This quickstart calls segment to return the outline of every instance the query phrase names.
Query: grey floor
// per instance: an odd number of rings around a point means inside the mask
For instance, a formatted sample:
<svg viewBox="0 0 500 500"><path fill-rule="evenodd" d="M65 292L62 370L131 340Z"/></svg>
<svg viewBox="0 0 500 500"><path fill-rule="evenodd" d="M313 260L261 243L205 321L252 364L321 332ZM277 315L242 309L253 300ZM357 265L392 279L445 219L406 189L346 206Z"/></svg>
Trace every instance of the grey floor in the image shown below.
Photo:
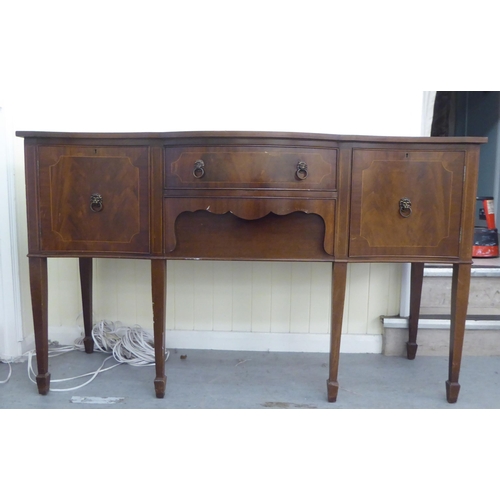
<svg viewBox="0 0 500 500"><path fill-rule="evenodd" d="M168 380L165 399L157 399L153 391L154 367L137 367L122 365L99 375L89 384L79 389L67 391L52 391L46 396L38 395L36 386L28 377L26 362L12 364L12 376L7 383L0 385L0 408L29 409L95 408L134 409L172 408L183 409L274 409L279 408L332 409L496 409L500 408L500 357L463 357L460 377L461 391L457 404L447 404L445 397L445 381L447 377L448 357L419 356L413 361L398 357L389 357L377 354L341 354L339 375L340 390L336 404L326 401L326 382L328 370L328 354L217 351L203 350L171 350L166 366ZM107 355L98 352L90 355L75 350L49 360L53 389L71 388L82 383L86 378L56 384L55 379L68 378L96 370ZM8 374L8 365L0 362L0 380L5 380Z"/></svg>

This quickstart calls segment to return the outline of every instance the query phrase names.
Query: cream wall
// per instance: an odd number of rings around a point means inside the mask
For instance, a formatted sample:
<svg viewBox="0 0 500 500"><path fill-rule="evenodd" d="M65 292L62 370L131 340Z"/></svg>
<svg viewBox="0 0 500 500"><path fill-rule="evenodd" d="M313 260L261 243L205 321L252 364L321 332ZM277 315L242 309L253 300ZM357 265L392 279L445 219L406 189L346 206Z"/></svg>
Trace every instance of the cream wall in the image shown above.
<svg viewBox="0 0 500 500"><path fill-rule="evenodd" d="M377 88L366 72L370 65L345 71L347 61L337 49L341 39L332 33L331 20L316 10L306 12L253 1L251 10L217 12L218 2L185 2L143 2L139 9L124 1L119 10L107 9L105 1L83 10L70 7L50 13L51 2L34 4L35 12L6 33L13 48L7 63L14 78L5 86L4 103L10 114L15 176L23 334L27 344L33 339L28 280L22 140L13 138L13 130L98 131L244 130L267 130L382 135L420 135L423 92L403 86ZM182 347L324 351L328 350L330 275L329 264L196 262L168 263L168 345ZM381 352L381 315L398 314L401 266L357 264L349 268L342 351L347 352ZM149 262L96 259L95 267L95 320L107 319L152 328ZM82 323L77 265L75 259L50 259L49 264L49 323L51 339L69 342L78 334ZM292 26L314 26L297 32ZM22 4L13 10L21 19Z"/></svg>

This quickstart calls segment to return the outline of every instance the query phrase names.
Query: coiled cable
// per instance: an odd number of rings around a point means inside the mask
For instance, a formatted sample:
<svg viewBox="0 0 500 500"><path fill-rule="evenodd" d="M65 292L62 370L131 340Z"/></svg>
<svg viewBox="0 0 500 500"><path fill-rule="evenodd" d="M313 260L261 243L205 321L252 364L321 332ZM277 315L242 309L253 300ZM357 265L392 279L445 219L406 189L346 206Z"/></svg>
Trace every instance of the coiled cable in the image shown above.
<svg viewBox="0 0 500 500"><path fill-rule="evenodd" d="M95 350L110 354L96 371L64 379L51 380L51 383L65 382L91 376L89 380L78 386L69 388L51 388L51 391L67 391L79 389L93 381L99 374L112 369L124 363L134 366L150 366L155 365L154 336L138 325L131 327L125 326L118 322L103 320L94 326L91 332ZM74 346L60 346L56 343L52 343L49 347L49 357L57 356L75 350L84 351L84 335L75 340ZM32 361L36 354L36 350L28 351L28 375L31 381L36 383L36 375L32 367ZM105 364L112 359L117 362L111 366L104 368ZM169 351L165 349L165 362L169 356Z"/></svg>

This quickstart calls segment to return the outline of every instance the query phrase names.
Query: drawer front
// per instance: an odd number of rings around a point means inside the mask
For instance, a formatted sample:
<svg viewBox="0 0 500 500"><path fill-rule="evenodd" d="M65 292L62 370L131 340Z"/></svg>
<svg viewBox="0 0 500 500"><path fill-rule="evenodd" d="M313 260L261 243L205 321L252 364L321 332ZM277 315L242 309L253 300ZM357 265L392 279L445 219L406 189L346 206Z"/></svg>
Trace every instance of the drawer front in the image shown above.
<svg viewBox="0 0 500 500"><path fill-rule="evenodd" d="M458 257L459 251L465 157L464 151L433 151L369 150L359 149L353 151L351 207L351 226L349 255L353 257L376 256L413 256Z"/></svg>
<svg viewBox="0 0 500 500"><path fill-rule="evenodd" d="M337 166L337 150L322 148L270 147L258 146L254 147L236 146L238 147L193 147L185 148L165 147L165 188L215 188L220 189L231 188L282 189L336 190Z"/></svg>
<svg viewBox="0 0 500 500"><path fill-rule="evenodd" d="M39 206L41 251L70 251L144 253L149 253L149 150L145 147L128 147L124 148L65 146L40 146L38 150Z"/></svg>

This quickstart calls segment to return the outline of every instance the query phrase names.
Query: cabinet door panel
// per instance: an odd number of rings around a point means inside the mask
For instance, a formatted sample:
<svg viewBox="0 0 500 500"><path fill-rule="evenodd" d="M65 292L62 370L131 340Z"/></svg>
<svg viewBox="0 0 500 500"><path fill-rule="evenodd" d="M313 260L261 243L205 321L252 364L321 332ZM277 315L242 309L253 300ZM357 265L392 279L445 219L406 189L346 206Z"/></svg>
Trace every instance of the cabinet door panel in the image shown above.
<svg viewBox="0 0 500 500"><path fill-rule="evenodd" d="M460 229L465 155L463 151L419 151L358 149L353 151L351 207L351 228L349 254L353 257L376 256L416 256L457 257L459 253Z"/></svg>
<svg viewBox="0 0 500 500"><path fill-rule="evenodd" d="M149 159L148 148L142 147L115 148L105 147L96 148L69 146L44 146L39 148L38 160L41 250L46 251L61 250L68 251L149 253Z"/></svg>

